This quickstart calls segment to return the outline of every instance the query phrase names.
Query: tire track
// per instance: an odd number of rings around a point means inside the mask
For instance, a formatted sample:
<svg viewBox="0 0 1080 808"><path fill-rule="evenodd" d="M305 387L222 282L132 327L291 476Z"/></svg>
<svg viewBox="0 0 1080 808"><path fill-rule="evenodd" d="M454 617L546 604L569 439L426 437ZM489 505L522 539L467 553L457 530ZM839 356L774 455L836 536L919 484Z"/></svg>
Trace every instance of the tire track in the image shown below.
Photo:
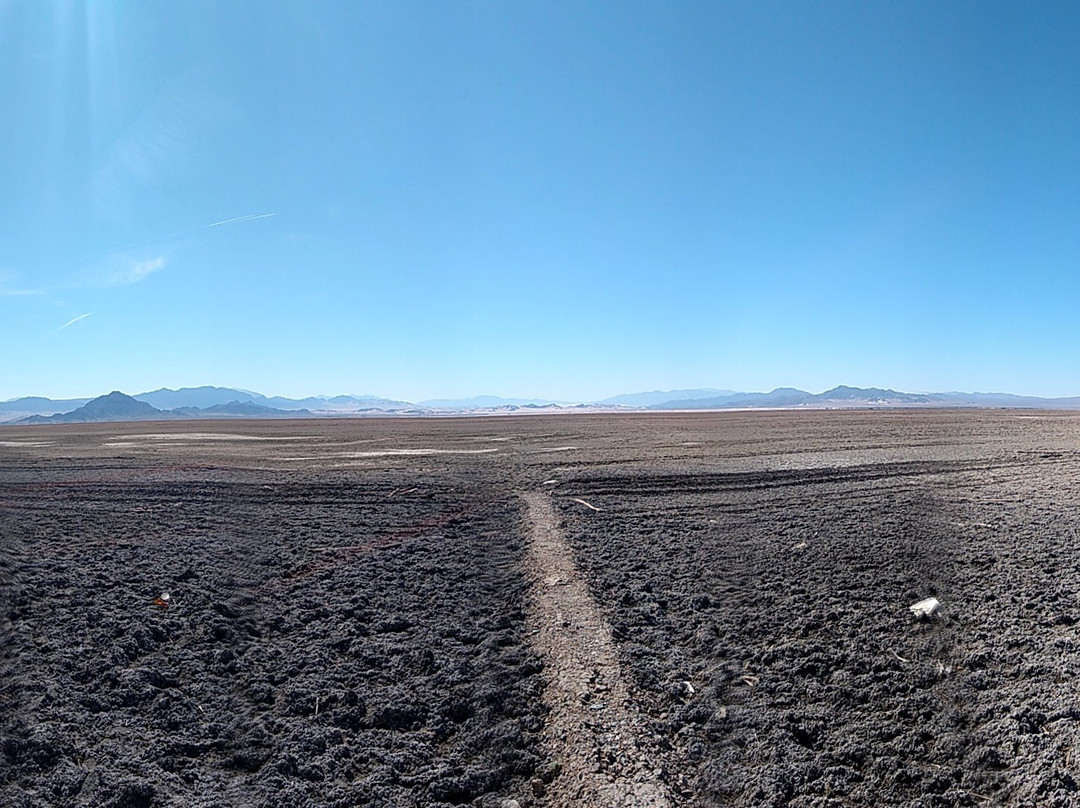
<svg viewBox="0 0 1080 808"><path fill-rule="evenodd" d="M673 804L661 782L662 760L649 741L645 717L639 712L621 673L611 631L578 571L571 551L560 533L550 497L540 492L524 492L530 531L526 565L531 588L528 618L534 628L533 645L545 661L548 683L544 698L551 710L545 735L548 755L560 765L560 774L546 790L548 806L579 805L648 808L668 808Z"/></svg>

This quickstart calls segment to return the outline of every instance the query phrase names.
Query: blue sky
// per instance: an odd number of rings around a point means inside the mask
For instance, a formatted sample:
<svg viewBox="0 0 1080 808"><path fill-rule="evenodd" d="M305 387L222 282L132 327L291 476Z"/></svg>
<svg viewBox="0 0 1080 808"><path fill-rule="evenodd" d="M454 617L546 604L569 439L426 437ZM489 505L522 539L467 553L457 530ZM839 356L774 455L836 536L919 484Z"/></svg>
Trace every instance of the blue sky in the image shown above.
<svg viewBox="0 0 1080 808"><path fill-rule="evenodd" d="M994 390L1047 395L1080 394L1080 23L1080 5L1070 2L568 2L40 3L0 2L0 399L35 393L57 397L207 384L237 386L270 394L371 393L412 400L483 393L588 400L628 391L705 386L753 391L786 385L817 391L840 383L911 390Z"/></svg>

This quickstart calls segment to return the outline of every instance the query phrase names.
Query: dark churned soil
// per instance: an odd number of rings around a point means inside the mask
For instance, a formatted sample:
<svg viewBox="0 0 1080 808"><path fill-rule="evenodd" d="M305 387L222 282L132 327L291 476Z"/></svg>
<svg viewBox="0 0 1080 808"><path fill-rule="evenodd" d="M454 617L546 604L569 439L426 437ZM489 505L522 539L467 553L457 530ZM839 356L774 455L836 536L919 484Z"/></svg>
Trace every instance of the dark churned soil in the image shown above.
<svg viewBox="0 0 1080 808"><path fill-rule="evenodd" d="M1075 460L1018 458L1001 464L943 463L857 466L845 470L657 476L651 479L590 479L574 489L604 510L595 513L563 502L568 535L621 644L622 659L642 690L655 696L653 715L694 776L695 804L749 806L1068 806L1080 804L1074 748L1080 740L1080 650L1076 624L1080 616L1080 481ZM931 595L944 604L933 620L916 620L906 607Z"/></svg>
<svg viewBox="0 0 1080 808"><path fill-rule="evenodd" d="M544 718L540 667L524 635L517 501L452 479L385 474L313 480L306 475L210 470L172 473L173 479L96 481L102 469L73 461L51 465L39 483L4 485L1 532L15 550L8 562L1 800L5 805L176 806L430 805L493 804L537 768L536 739ZM169 592L168 608L152 603L162 592Z"/></svg>
<svg viewBox="0 0 1080 808"><path fill-rule="evenodd" d="M565 806L589 792L602 804L633 805L636 794L672 806L1080 806L1080 415L1065 413L888 411L584 415L447 419L140 424L0 427L0 806ZM907 607L931 595L943 604L932 620L917 620Z"/></svg>

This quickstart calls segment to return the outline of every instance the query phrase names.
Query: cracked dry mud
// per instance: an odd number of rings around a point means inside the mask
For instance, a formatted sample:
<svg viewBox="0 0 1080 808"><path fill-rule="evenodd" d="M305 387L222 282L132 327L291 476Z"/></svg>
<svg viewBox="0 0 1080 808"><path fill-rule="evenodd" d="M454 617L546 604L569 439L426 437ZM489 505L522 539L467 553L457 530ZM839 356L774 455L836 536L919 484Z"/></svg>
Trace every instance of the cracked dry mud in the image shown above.
<svg viewBox="0 0 1080 808"><path fill-rule="evenodd" d="M1080 544L1080 416L1066 413L893 411L679 414L462 419L144 424L3 428L0 458L0 804L16 806L223 806L241 805L508 806L1070 806L1078 803ZM916 621L906 607L929 595L943 603L932 621Z"/></svg>

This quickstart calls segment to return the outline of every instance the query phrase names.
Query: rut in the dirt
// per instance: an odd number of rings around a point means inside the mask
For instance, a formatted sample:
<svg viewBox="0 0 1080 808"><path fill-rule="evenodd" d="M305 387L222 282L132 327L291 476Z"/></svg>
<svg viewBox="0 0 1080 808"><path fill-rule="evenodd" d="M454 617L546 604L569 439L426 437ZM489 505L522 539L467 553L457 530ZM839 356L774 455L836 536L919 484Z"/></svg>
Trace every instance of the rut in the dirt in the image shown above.
<svg viewBox="0 0 1080 808"><path fill-rule="evenodd" d="M644 808L667 808L671 803L659 780L659 762L647 746L644 717L636 711L620 669L610 629L578 572L571 552L560 534L550 498L542 493L529 492L521 494L528 507L531 536L526 560L532 587L529 619L534 628L534 647L544 658L549 677L545 697L551 711L545 740L551 757L561 765L561 773L547 791L550 805L637 806Z"/></svg>

